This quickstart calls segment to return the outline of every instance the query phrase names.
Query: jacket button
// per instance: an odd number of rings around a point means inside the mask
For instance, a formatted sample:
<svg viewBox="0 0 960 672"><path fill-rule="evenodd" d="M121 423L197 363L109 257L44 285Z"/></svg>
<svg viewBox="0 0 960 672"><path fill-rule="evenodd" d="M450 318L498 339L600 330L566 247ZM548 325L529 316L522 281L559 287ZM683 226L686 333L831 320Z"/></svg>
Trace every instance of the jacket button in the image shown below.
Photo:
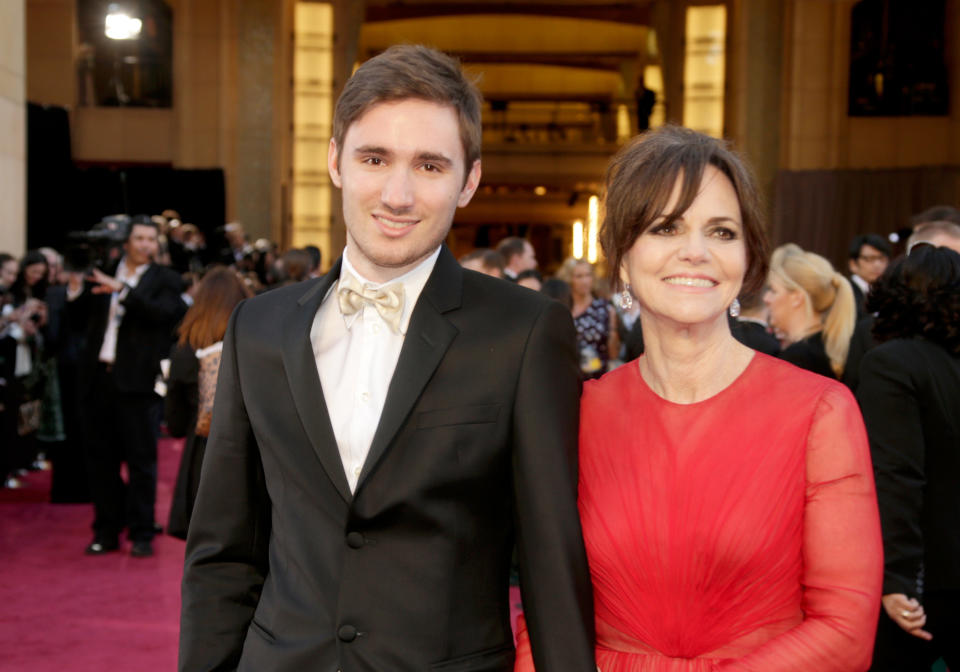
<svg viewBox="0 0 960 672"><path fill-rule="evenodd" d="M342 625L339 629L337 634L340 640L348 643L354 641L358 634L356 627L349 625Z"/></svg>
<svg viewBox="0 0 960 672"><path fill-rule="evenodd" d="M355 549L359 549L363 547L365 542L364 537L361 533L354 531L347 534L346 539L347 544L350 548Z"/></svg>

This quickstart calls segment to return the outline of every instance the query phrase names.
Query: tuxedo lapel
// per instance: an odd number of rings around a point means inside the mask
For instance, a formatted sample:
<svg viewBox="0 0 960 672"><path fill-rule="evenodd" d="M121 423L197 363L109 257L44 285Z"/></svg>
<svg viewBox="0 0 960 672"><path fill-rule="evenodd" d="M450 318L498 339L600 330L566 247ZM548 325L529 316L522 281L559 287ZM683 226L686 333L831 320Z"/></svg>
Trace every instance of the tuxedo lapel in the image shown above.
<svg viewBox="0 0 960 672"><path fill-rule="evenodd" d="M282 357L287 378L300 420L320 461L332 482L345 501L350 502L352 498L335 438L319 376L310 337L310 331L317 312L331 285L339 278L340 266L339 260L327 274L304 293L291 314L284 321L282 332Z"/></svg>
<svg viewBox="0 0 960 672"><path fill-rule="evenodd" d="M411 411L458 332L458 331L442 314L459 307L462 287L462 269L447 248L443 247L432 272L413 311L395 371L392 377L379 423L358 481L358 490L384 453Z"/></svg>

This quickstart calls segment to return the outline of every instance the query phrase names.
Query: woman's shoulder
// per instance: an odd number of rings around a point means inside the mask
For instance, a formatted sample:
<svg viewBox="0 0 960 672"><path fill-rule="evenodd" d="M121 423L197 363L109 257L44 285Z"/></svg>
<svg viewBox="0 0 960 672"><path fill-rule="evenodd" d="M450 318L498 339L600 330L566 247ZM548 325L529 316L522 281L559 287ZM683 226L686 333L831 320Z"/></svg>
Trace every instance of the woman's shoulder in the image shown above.
<svg viewBox="0 0 960 672"><path fill-rule="evenodd" d="M810 397L817 398L826 393L840 393L849 392L845 386L836 380L799 366L789 359L778 356L772 356L756 352L753 376L755 384L772 393L778 390L785 392L792 398Z"/></svg>
<svg viewBox="0 0 960 672"><path fill-rule="evenodd" d="M612 398L616 400L622 400L624 391L628 389L635 383L639 373L637 369L638 365L637 360L632 360L608 372L599 378L585 381L583 387L581 405L598 403L605 404Z"/></svg>

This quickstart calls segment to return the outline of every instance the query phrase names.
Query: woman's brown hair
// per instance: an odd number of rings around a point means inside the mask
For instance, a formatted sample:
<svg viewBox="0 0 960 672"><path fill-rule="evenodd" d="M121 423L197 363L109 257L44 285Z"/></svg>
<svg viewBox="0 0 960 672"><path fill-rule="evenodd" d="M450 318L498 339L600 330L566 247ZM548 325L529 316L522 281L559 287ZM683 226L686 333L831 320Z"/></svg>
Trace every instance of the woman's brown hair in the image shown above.
<svg viewBox="0 0 960 672"><path fill-rule="evenodd" d="M627 253L641 234L663 215L669 222L682 216L694 201L699 191L704 171L708 165L714 166L730 180L739 201L746 247L748 265L743 284L743 292L759 291L767 275L769 245L764 228L760 199L755 180L747 165L725 142L683 127L668 125L640 134L617 152L607 170L605 184L605 214L599 237L608 262L608 272L617 287L620 283L620 268ZM671 213L665 211L678 178L682 180L679 200Z"/></svg>
<svg viewBox="0 0 960 672"><path fill-rule="evenodd" d="M187 312L178 330L180 345L187 345L195 350L207 347L223 339L231 313L238 303L252 295L234 270L219 265L207 272L199 283L193 305Z"/></svg>

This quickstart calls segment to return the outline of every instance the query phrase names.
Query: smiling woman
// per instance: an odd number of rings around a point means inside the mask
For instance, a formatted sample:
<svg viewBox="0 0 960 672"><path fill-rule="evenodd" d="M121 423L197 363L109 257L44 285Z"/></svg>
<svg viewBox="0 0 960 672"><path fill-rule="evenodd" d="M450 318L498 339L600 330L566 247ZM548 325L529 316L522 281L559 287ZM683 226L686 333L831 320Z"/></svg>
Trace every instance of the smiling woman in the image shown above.
<svg viewBox="0 0 960 672"><path fill-rule="evenodd" d="M767 245L760 220L754 181L741 160L722 142L683 128L665 127L642 135L615 156L607 174L607 213L601 236L613 275L639 303L646 352L635 361L585 385L581 402L579 512L594 586L598 666L606 672L810 669L841 672L868 669L880 593L881 557L879 525L867 444L857 405L843 385L747 348L732 337L726 312L742 288L756 289L765 277ZM532 667L521 648L519 670Z"/></svg>

